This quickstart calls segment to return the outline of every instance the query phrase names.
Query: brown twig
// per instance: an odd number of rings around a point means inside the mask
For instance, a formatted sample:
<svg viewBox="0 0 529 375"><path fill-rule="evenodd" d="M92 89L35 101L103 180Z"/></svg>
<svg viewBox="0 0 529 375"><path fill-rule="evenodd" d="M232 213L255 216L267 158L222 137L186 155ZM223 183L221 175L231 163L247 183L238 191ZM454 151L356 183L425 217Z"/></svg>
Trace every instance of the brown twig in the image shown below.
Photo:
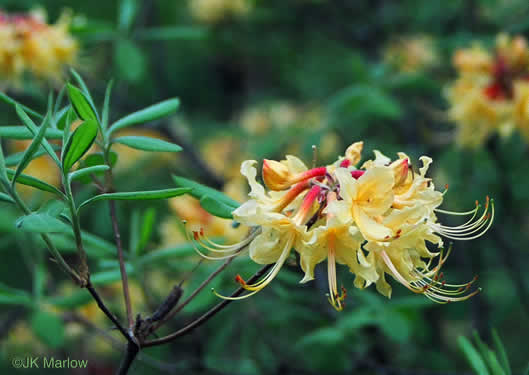
<svg viewBox="0 0 529 375"><path fill-rule="evenodd" d="M122 280L123 292L126 310L128 325L130 330L134 324L132 308L129 289L128 280L128 276L126 271L123 253L121 238L117 218L115 205L115 201L110 200L109 203L110 215L117 249L120 271Z"/></svg>
<svg viewBox="0 0 529 375"><path fill-rule="evenodd" d="M173 317L179 312L195 298L197 294L201 292L215 277L219 274L232 262L235 257L229 258L220 266L205 279L186 299L173 310L166 315L163 319L153 326L153 332Z"/></svg>
<svg viewBox="0 0 529 375"><path fill-rule="evenodd" d="M122 375L123 375L127 374L129 369L139 352L139 347L137 344L129 342L127 345L127 349L119 367L117 374Z"/></svg>
<svg viewBox="0 0 529 375"><path fill-rule="evenodd" d="M113 322L116 327L127 340L129 343L136 344L131 336L127 330L123 326L112 312L110 312L93 286L89 281L86 288L92 296L96 302L101 311Z"/></svg>
<svg viewBox="0 0 529 375"><path fill-rule="evenodd" d="M129 329L132 333L132 328L134 324L132 307L131 303L128 278L124 260L121 238L116 212L115 201L109 200L109 206L110 216L116 245L121 278L128 325ZM113 183L112 166L107 152L105 152L105 162L110 168L105 175L106 192L113 192Z"/></svg>
<svg viewBox="0 0 529 375"><path fill-rule="evenodd" d="M223 309L233 301L226 299L221 302L212 308L195 320L179 330L162 338L146 341L142 345L142 347L148 347L155 346L167 343L177 338L185 335L203 324ZM258 279L274 265L270 264L263 267L248 280L247 283L253 283ZM240 287L229 297L236 297L242 294L246 290L242 287Z"/></svg>

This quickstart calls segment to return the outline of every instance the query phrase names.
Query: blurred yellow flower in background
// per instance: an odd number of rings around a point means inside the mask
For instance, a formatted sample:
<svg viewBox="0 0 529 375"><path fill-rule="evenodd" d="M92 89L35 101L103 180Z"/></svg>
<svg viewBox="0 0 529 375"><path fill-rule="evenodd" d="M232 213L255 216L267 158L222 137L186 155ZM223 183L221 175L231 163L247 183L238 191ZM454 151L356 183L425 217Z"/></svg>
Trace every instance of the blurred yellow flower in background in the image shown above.
<svg viewBox="0 0 529 375"><path fill-rule="evenodd" d="M75 63L79 48L78 43L69 33L69 28L71 21L71 14L64 11L55 24L46 24L46 14L42 9L26 14L7 14L0 11L0 75L2 79L10 83L17 83L26 71L31 73L39 78L54 81L60 80L65 67Z"/></svg>
<svg viewBox="0 0 529 375"><path fill-rule="evenodd" d="M58 167L48 155L43 155L32 160L24 170L23 173L34 177L46 182L52 186L59 187L61 183L60 172ZM23 152L28 148L31 143L31 140L11 140L8 145L11 152ZM46 194L41 191L35 189L35 188L20 184L17 184L17 191L21 193L23 196L28 197L36 193L41 194Z"/></svg>
<svg viewBox="0 0 529 375"><path fill-rule="evenodd" d="M414 73L428 69L435 65L439 59L438 53L435 47L434 39L426 35L412 35L402 37L391 42L384 48L383 57L385 62L397 68L398 71L406 73Z"/></svg>
<svg viewBox="0 0 529 375"><path fill-rule="evenodd" d="M529 112L527 108L528 92L526 87L529 82L529 49L526 41L522 36L511 37L505 34L500 34L496 39L495 51L490 52L481 46L476 44L469 48L456 51L453 57L453 64L457 71L458 75L457 79L446 88L446 96L450 105L448 116L457 124L457 143L463 146L476 147L482 144L493 134L510 135L514 129L518 128L529 141Z"/></svg>
<svg viewBox="0 0 529 375"><path fill-rule="evenodd" d="M252 10L252 3L248 0L189 0L189 8L192 15L198 21L206 23L216 23L231 17L241 17L246 15Z"/></svg>

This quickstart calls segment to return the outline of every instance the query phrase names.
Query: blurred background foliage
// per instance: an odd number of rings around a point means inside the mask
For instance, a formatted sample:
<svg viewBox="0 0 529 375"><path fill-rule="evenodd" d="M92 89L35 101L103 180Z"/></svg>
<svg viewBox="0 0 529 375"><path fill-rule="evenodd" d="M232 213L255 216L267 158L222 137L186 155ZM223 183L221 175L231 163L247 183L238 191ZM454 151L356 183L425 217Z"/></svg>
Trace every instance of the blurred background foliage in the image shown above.
<svg viewBox="0 0 529 375"><path fill-rule="evenodd" d="M523 272L529 267L528 239L529 217L528 147L520 135L496 136L473 150L455 146L454 126L448 120L444 88L456 76L450 60L455 51L478 41L490 47L499 31L526 35L529 31L529 4L523 0L386 1L312 0L153 0L147 1L1 0L0 4L7 13L43 8L52 24L66 8L72 12L70 31L80 44L75 68L83 74L97 103L101 104L108 79L116 79L111 105L111 120L170 97L179 97L182 104L178 116L128 131L174 141L185 148L178 154L152 156L118 148L117 190L127 191L173 185L170 173L198 180L243 202L247 189L237 170L244 159L279 159L289 152L311 161L313 143L322 162L333 161L351 142L364 139L366 159L375 148L389 155L401 150L412 156L412 163L423 153L434 158L434 180L438 188L449 185L444 208L462 210L473 208L475 199L483 201L487 194L495 198L498 216L491 232L476 241L457 243L444 271L453 279L468 280L477 274L484 292L465 302L439 306L396 285L390 301L371 290L359 291L352 288L352 277L343 270L340 277L348 291L346 310L337 314L325 300L325 270L318 268L319 279L306 285L299 285L300 269L287 266L270 287L251 299L235 303L193 334L169 345L145 350L132 373L241 374L381 374L500 373L493 360L475 358L486 344L498 351L491 327L495 327L508 355L512 373L522 373L528 365L529 351L524 341L529 329L529 280ZM19 354L52 354L58 357L88 359L91 372L101 374L112 373L121 353L121 342L85 291L76 289L57 269L36 237L18 234L13 226L18 213L0 202L0 305L1 368L11 371L9 359ZM182 197L165 202L117 205L132 278L132 297L135 310L146 315L163 299L172 285L182 282L188 294L218 265L214 261L200 263L186 242L180 218L202 227L213 237L234 241L244 236L244 229L234 228L231 222L208 215L193 198ZM82 217L94 284L100 286L113 309L123 316L119 277L107 207L102 203ZM48 90L58 90L61 84L26 75L15 85L3 81L4 91L33 109L45 111ZM251 275L258 267L238 258L212 286L221 291L235 288L234 275ZM216 297L206 290L167 327L175 329L217 301ZM57 173L45 158L34 160L27 173L57 184ZM75 259L73 238L67 235L53 236L61 250ZM1 125L19 124L14 110L6 104L0 115ZM49 197L28 189L24 194L34 208L41 206ZM85 198L94 192L93 186L78 184L75 194ZM481 350L460 335L470 337L475 329L481 337ZM24 150L20 142L4 142L11 154Z"/></svg>

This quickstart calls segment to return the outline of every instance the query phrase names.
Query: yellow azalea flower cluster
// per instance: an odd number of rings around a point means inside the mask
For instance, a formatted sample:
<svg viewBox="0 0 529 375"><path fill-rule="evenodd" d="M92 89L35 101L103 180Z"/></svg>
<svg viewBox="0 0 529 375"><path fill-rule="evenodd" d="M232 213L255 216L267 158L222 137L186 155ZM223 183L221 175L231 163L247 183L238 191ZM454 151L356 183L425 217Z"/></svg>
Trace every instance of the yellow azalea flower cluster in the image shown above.
<svg viewBox="0 0 529 375"><path fill-rule="evenodd" d="M449 115L450 119L456 122L458 128L457 141L460 145L474 147L481 145L490 136L496 132L502 135L509 135L516 127L529 141L529 50L526 39L520 36L512 38L504 34L497 36L495 49L491 52L477 44L470 48L457 51L453 57L453 63L458 73L458 77L454 83L447 88L446 95L450 104Z"/></svg>
<svg viewBox="0 0 529 375"><path fill-rule="evenodd" d="M65 12L54 25L46 24L46 15L41 11L25 14L17 14L9 15L0 11L0 74L5 80L16 81L26 72L30 72L40 78L56 80L60 78L65 66L74 63L78 49L78 45L75 39L69 34L68 29L72 18Z"/></svg>
<svg viewBox="0 0 529 375"><path fill-rule="evenodd" d="M252 6L251 2L248 0L190 0L189 5L192 16L199 21L206 23L217 23L229 17L246 15L251 10Z"/></svg>
<svg viewBox="0 0 529 375"><path fill-rule="evenodd" d="M356 165L360 162L363 142L356 142L347 149L345 155L330 165L308 169L302 161L292 155L281 161L263 160L262 177L269 192L257 180L256 160L242 162L241 172L247 179L251 189L248 200L232 213L236 221L253 228L249 236L239 243L231 246L216 245L200 231L193 234L197 250L205 249L229 257L239 255L247 246L251 260L261 264L273 264L267 274L254 284L248 284L238 275L236 280L250 293L236 299L248 297L260 291L272 281L294 249L299 255L300 265L305 274L302 283L313 279L315 265L327 259L330 303L339 311L344 307L345 289L339 294L336 273L336 263L344 264L356 275L355 286L362 289L374 283L379 293L391 297L391 287L386 280L386 273L415 293L423 294L432 300L441 303L465 300L480 290L469 290L474 280L464 284L447 284L440 270L449 255L443 249L442 237L457 240L469 240L479 237L490 228L494 215L494 207L488 200L482 213L479 205L469 212L450 212L439 209L445 194L435 190L433 182L426 175L432 159L425 156L421 157L422 166L414 173L408 155L400 152L394 161L375 150L375 160L368 160L357 169ZM436 213L471 216L465 223L454 227L446 226L438 222ZM436 247L435 252L428 249L428 242Z"/></svg>
<svg viewBox="0 0 529 375"><path fill-rule="evenodd" d="M387 45L384 51L384 61L394 66L400 71L406 73L415 73L431 67L435 65L439 59L439 57L432 38L425 35L415 35L411 36L403 37L393 41Z"/></svg>

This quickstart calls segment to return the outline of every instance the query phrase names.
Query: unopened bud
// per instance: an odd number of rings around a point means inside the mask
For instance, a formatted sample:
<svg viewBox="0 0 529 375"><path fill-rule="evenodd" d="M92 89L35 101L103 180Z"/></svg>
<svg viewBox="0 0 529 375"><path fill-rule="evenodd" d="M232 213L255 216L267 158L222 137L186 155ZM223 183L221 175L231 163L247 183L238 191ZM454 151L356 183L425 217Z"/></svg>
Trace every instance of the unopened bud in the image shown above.
<svg viewBox="0 0 529 375"><path fill-rule="evenodd" d="M262 174L264 182L270 190L282 190L289 187L291 184L291 174L287 166L279 162L272 160L264 159L263 164Z"/></svg>

